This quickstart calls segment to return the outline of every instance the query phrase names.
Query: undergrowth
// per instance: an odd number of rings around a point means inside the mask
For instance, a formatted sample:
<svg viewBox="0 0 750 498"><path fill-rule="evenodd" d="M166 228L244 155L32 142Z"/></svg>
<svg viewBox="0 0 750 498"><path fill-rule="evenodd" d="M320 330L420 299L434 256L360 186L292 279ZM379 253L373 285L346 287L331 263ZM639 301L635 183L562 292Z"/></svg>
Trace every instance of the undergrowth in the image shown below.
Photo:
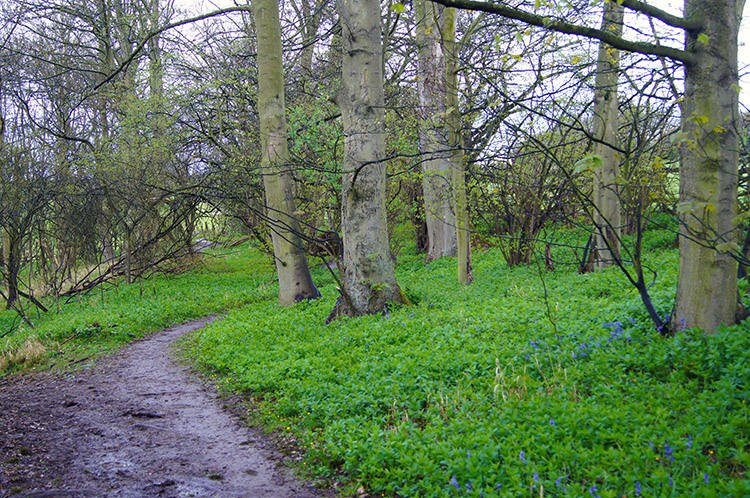
<svg viewBox="0 0 750 498"><path fill-rule="evenodd" d="M724 328L711 337L689 329L667 339L655 332L637 296L616 269L580 275L571 264L540 276L538 266L507 268L497 249L474 254L475 284L462 289L455 283L455 260L446 259L425 265L419 255L400 256L397 278L416 305L386 310L379 315L323 323L337 298L332 280L323 273L315 275L324 298L279 310L272 295L235 311L197 334L191 347L200 362L221 376L227 388L249 392L259 401L258 412L267 424L295 436L306 450L304 466L316 474L334 478L345 475L353 495L361 486L374 496L425 497L501 497L750 496L747 398L750 379L750 323ZM651 295L660 314L670 313L676 279L677 251L664 249L648 255L647 263L660 271ZM653 231L648 243L663 249L669 236Z"/></svg>
<svg viewBox="0 0 750 498"><path fill-rule="evenodd" d="M61 304L59 314L52 300L44 300L52 311L47 313L31 312L29 316L34 328L22 322L14 310L0 311L0 375L37 365L64 365L114 349L126 342L160 328L234 308L250 302L274 299L277 290L270 283L273 279L273 270L268 258L246 244L241 248L223 251L221 257L205 256L197 269L180 275L157 276L152 280L127 285L121 284L104 289L98 289Z"/></svg>

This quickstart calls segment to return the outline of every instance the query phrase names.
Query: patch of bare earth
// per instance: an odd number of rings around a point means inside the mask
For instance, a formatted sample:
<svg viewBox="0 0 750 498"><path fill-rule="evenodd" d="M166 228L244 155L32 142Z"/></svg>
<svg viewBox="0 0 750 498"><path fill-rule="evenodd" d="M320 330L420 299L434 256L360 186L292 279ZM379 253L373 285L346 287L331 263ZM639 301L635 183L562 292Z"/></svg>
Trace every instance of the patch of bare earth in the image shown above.
<svg viewBox="0 0 750 498"><path fill-rule="evenodd" d="M77 498L82 497L134 497L308 498L334 496L334 492L320 490L292 476L269 437L242 424L239 419L224 409L213 388L197 379L187 367L174 360L171 345L180 337L205 325L206 319L165 329L129 346L112 357L101 360L96 366L73 373L18 376L0 381L0 496Z"/></svg>

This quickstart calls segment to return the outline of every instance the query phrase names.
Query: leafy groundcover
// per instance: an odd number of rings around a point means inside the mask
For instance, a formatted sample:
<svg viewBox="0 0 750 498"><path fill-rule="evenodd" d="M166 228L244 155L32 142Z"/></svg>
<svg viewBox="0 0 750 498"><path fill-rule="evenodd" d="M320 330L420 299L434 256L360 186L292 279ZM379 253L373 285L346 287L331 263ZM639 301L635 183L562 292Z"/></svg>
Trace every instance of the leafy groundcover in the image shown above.
<svg viewBox="0 0 750 498"><path fill-rule="evenodd" d="M336 298L334 283L321 271L315 276L325 297L287 309L279 309L272 294L232 313L198 334L192 346L200 362L223 376L226 387L249 392L260 401L259 410L267 424L294 435L306 449L304 466L321 475L347 475L353 491L361 487L375 496L426 497L511 497L750 496L747 404L750 375L750 324L727 327L710 336L688 329L666 339L653 330L635 292L616 269L580 276L573 265L542 274L539 265L507 268L496 249L474 255L476 283L464 289L455 284L455 259L424 264L418 256L399 257L398 279L416 305L386 310L381 315L339 320L328 326L322 325ZM660 270L652 293L658 309L667 315L673 302L677 254L670 250L650 254L648 264Z"/></svg>

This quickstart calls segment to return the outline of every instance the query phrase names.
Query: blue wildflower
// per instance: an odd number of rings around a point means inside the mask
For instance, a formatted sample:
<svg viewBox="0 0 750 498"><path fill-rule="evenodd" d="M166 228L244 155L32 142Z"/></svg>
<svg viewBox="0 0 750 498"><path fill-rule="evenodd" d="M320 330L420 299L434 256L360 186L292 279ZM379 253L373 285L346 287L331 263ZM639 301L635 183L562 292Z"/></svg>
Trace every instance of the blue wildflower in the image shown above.
<svg viewBox="0 0 750 498"><path fill-rule="evenodd" d="M554 426L556 425L554 420L551 417L550 419L550 425Z"/></svg>
<svg viewBox="0 0 750 498"><path fill-rule="evenodd" d="M466 487L468 491L472 491L473 490L472 485L470 480L466 485Z"/></svg>
<svg viewBox="0 0 750 498"><path fill-rule="evenodd" d="M470 452L468 449L467 452L467 458L469 458L470 460L471 456Z"/></svg>
<svg viewBox="0 0 750 498"><path fill-rule="evenodd" d="M452 476L450 482L456 489L458 491L460 491L460 486L455 476Z"/></svg>
<svg viewBox="0 0 750 498"><path fill-rule="evenodd" d="M601 498L601 495L597 494L598 489L597 488L596 484L595 484L589 489L589 493L593 496L599 498Z"/></svg>
<svg viewBox="0 0 750 498"><path fill-rule="evenodd" d="M692 445L692 438L689 434L688 437L687 435L688 439L686 445L686 449L689 450L691 449Z"/></svg>
<svg viewBox="0 0 750 498"><path fill-rule="evenodd" d="M665 459L667 459L673 462L674 460L673 455L672 457L673 451L668 444L666 440L665 442L665 448L664 453Z"/></svg>
<svg viewBox="0 0 750 498"><path fill-rule="evenodd" d="M538 472L536 472L533 474L533 478L534 482L538 483L539 481L539 477Z"/></svg>
<svg viewBox="0 0 750 498"><path fill-rule="evenodd" d="M567 475L563 476L559 476L555 481L555 485L558 486L561 484L562 480L567 478Z"/></svg>
<svg viewBox="0 0 750 498"><path fill-rule="evenodd" d="M526 460L525 458L525 454L523 450L521 450L519 456L521 460L524 464L528 462Z"/></svg>
<svg viewBox="0 0 750 498"><path fill-rule="evenodd" d="M641 485L639 481L636 481L635 484L635 496L640 496L642 489L641 490Z"/></svg>
<svg viewBox="0 0 750 498"><path fill-rule="evenodd" d="M709 482L709 475L706 473L704 473L704 480L707 485Z"/></svg>
<svg viewBox="0 0 750 498"><path fill-rule="evenodd" d="M673 479L672 476L669 476L669 483L670 487L674 487Z"/></svg>

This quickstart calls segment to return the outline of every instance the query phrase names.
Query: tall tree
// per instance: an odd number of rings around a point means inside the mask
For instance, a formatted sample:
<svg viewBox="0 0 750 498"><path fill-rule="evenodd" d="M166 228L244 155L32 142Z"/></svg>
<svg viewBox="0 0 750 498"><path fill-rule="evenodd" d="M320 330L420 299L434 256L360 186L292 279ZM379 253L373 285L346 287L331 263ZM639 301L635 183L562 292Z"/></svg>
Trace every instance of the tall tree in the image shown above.
<svg viewBox="0 0 750 498"><path fill-rule="evenodd" d="M739 129L737 52L739 24L746 0L685 0L683 16L672 15L642 0L617 0L626 8L649 16L671 27L681 29L685 36L684 50L655 43L631 41L614 33L510 6L504 2L493 3L471 0L434 0L442 5L489 12L547 29L598 39L617 49L670 58L683 63L685 72L685 104L682 120L682 139L680 186L680 265L675 310L671 318L674 328L699 327L710 333L715 332L720 324L735 324L740 307L737 302L737 264L738 250L736 226Z"/></svg>
<svg viewBox="0 0 750 498"><path fill-rule="evenodd" d="M442 41L446 54L446 111L448 131L448 143L451 153L451 181L453 193L453 205L455 216L455 225L457 244L457 258L458 282L465 285L473 281L471 254L469 218L466 189L466 168L461 115L459 109L459 96L458 73L459 69L456 36L456 18L459 11L449 7L445 12L445 21L442 33Z"/></svg>
<svg viewBox="0 0 750 498"><path fill-rule="evenodd" d="M594 154L602 164L594 169L594 218L597 262L597 266L601 269L611 266L620 255L621 217L620 189L618 180L620 159L617 153L618 113L618 86L620 51L600 41L595 80L595 99L593 123ZM601 29L621 37L624 17L624 7L616 1L607 1L604 5Z"/></svg>
<svg viewBox="0 0 750 498"><path fill-rule="evenodd" d="M423 191L427 226L428 246L427 260L433 260L446 256L455 256L457 252L455 218L451 203L451 154L449 150L449 128L446 123L446 59L442 36L445 20L445 10L443 6L428 0L415 0L416 28L416 39L418 51L417 80L420 120L420 147L423 175Z"/></svg>
<svg viewBox="0 0 750 498"><path fill-rule="evenodd" d="M342 86L335 98L341 110L345 136L342 189L343 277L343 298L337 308L336 313L352 316L382 311L388 302L401 302L401 291L396 281L387 233L385 197L385 130L380 5L377 0L339 0L338 7L342 32L343 59L342 64Z"/></svg>
<svg viewBox="0 0 750 498"><path fill-rule="evenodd" d="M294 198L287 142L281 36L278 4L277 0L253 0L252 5L257 35L258 79L259 83L258 104L260 119L263 179L266 196L268 216L271 228L275 260L279 282L278 305L287 306L303 300L320 297L320 293L313 283L301 239L299 223L295 217Z"/></svg>

